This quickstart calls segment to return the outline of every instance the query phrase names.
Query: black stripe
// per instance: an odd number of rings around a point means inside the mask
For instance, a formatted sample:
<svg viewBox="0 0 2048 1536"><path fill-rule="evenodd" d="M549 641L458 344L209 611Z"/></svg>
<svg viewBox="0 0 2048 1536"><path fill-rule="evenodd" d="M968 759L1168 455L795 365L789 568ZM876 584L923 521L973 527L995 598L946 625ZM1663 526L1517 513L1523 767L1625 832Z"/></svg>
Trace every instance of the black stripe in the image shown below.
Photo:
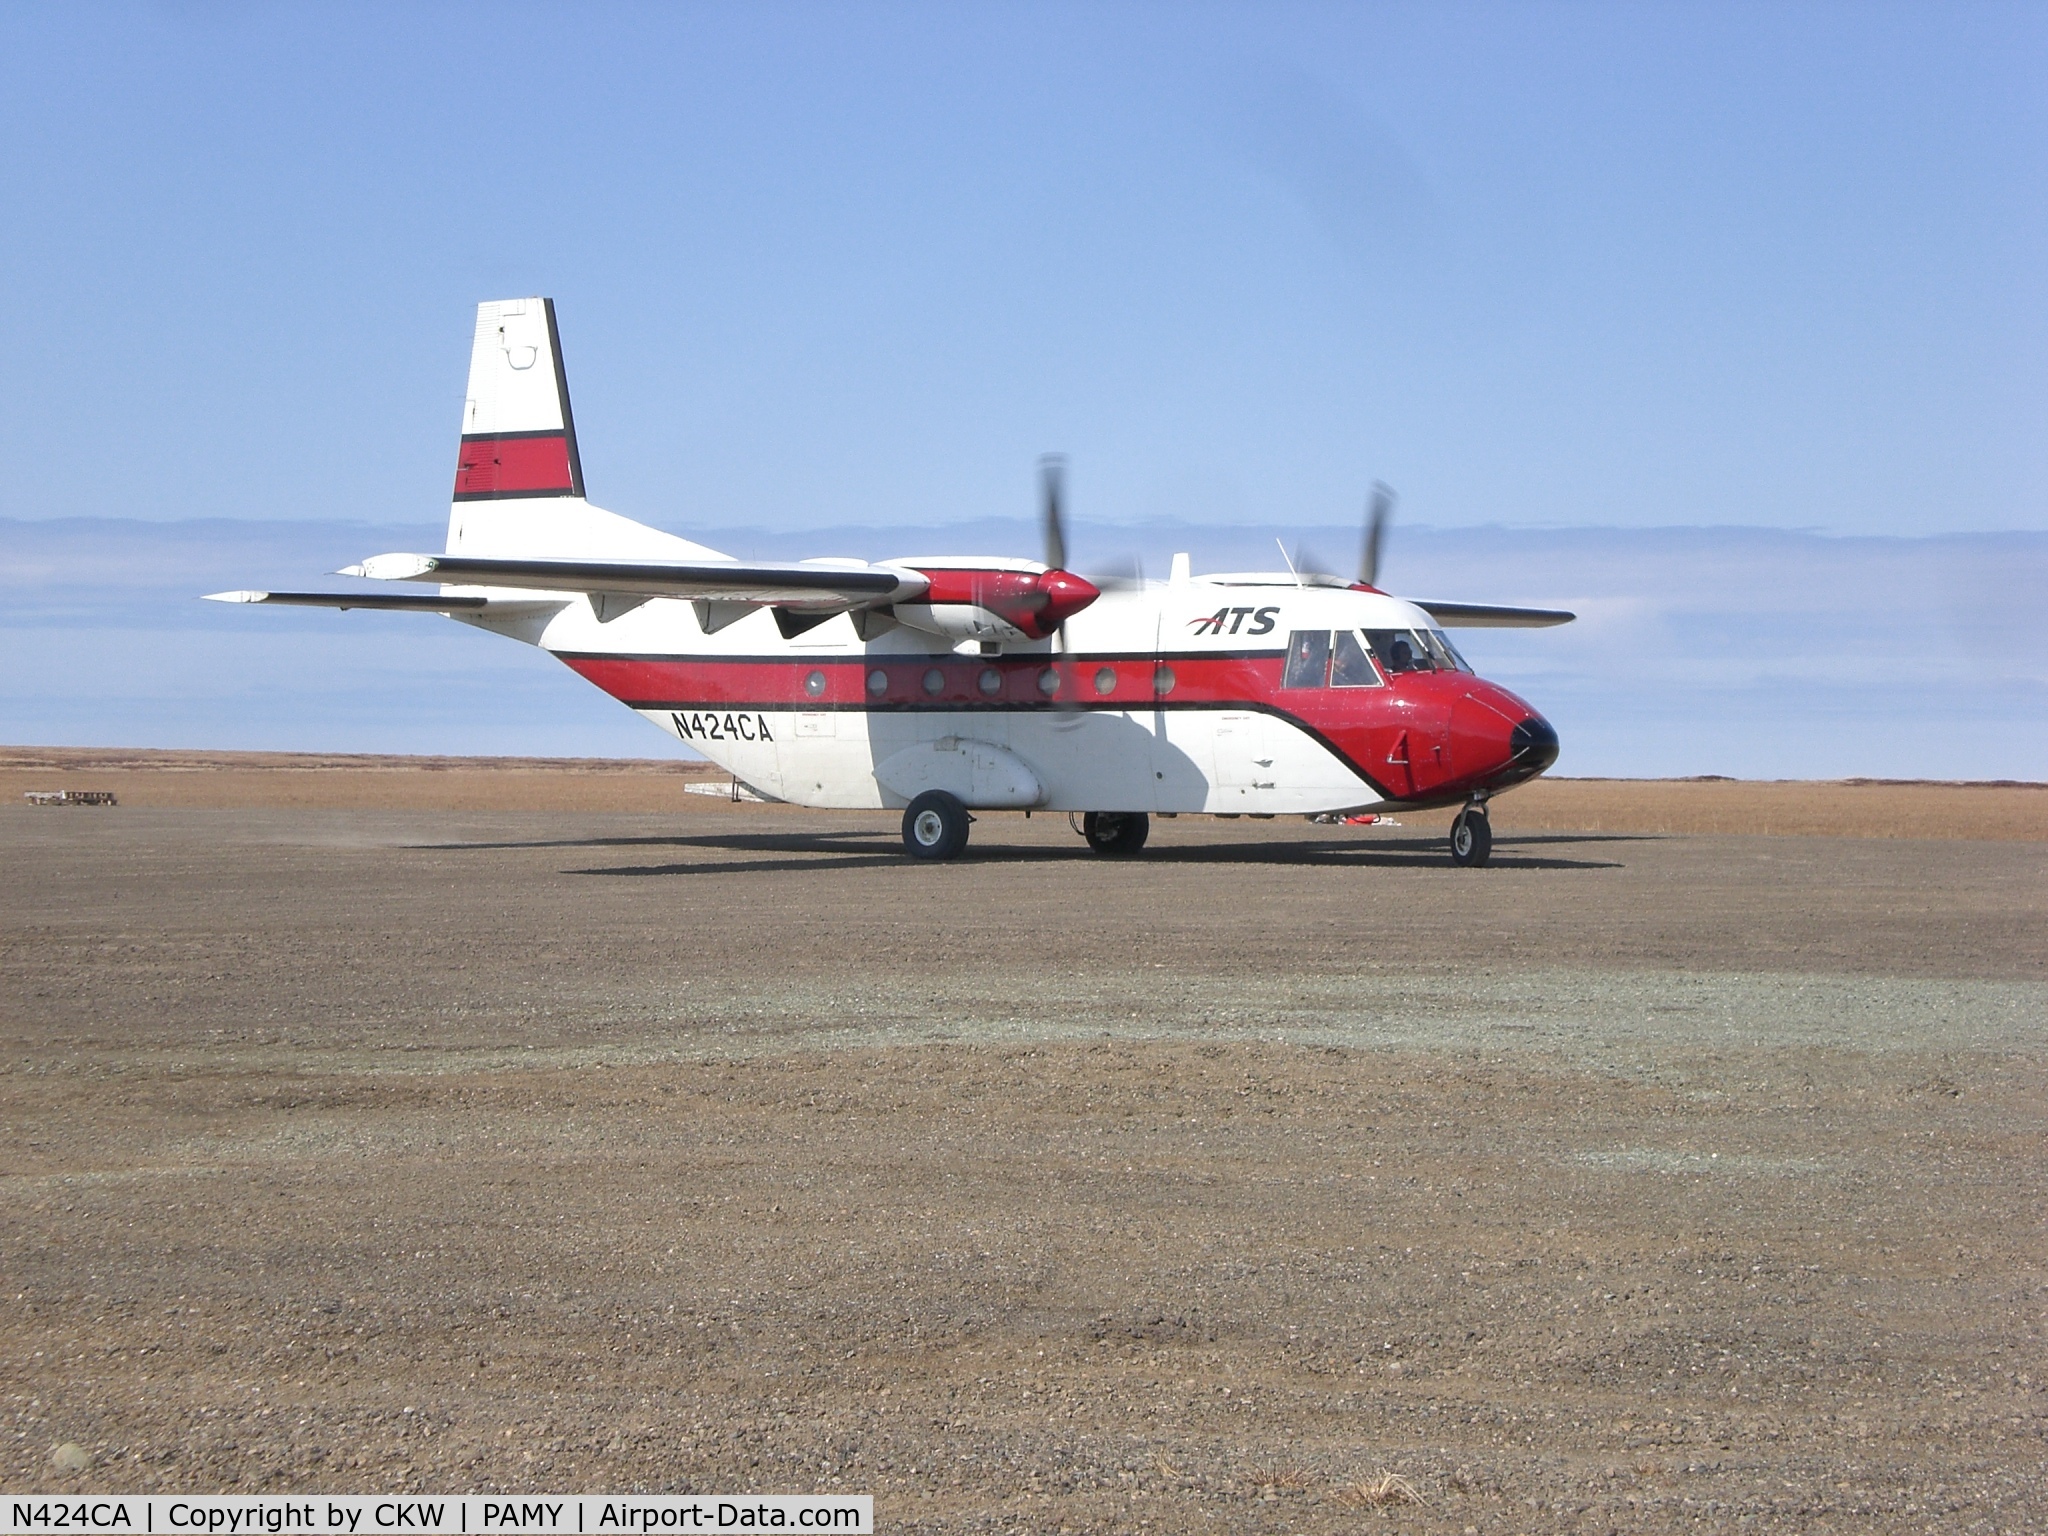
<svg viewBox="0 0 2048 1536"><path fill-rule="evenodd" d="M1312 731L1300 719L1272 707L1242 702L1191 700L1118 700L1100 698L1064 701L1058 699L974 700L914 700L859 702L799 700L735 702L620 699L628 708L659 710L734 710L800 713L913 713L946 712L996 713L1103 712L1231 712L1267 714Z"/></svg>
<svg viewBox="0 0 2048 1536"><path fill-rule="evenodd" d="M271 591L262 601L270 604L352 609L406 611L446 611L483 609L489 605L489 599L479 596L438 596L367 593L324 593Z"/></svg>
<svg viewBox="0 0 2048 1536"><path fill-rule="evenodd" d="M584 483L578 446L553 300L546 297L543 301L554 365L561 417L566 438L571 480L570 494L578 499L584 496Z"/></svg>
<svg viewBox="0 0 2048 1536"><path fill-rule="evenodd" d="M632 583L669 580L681 584L717 585L732 582L771 590L838 593L857 592L884 594L897 590L899 578L882 571L848 571L811 568L760 568L720 562L689 563L648 561L627 563L574 559L552 560L449 555L430 556L434 563L432 574L446 577L471 576L484 585L494 576L523 576L541 580L563 578L584 581Z"/></svg>
<svg viewBox="0 0 2048 1536"><path fill-rule="evenodd" d="M528 430L480 433L463 433L460 440L464 444L491 442L529 440L562 437L567 436L562 429Z"/></svg>
<svg viewBox="0 0 2048 1536"><path fill-rule="evenodd" d="M1443 625L1468 627L1546 627L1573 621L1576 615L1570 611L1428 600L1409 600Z"/></svg>
<svg viewBox="0 0 2048 1536"><path fill-rule="evenodd" d="M787 652L755 655L708 655L563 651L551 652L563 661L624 661L638 663L693 665L782 665L807 667L861 667L949 662L961 665L1053 665L1140 664L1158 662L1282 659L1286 653L1283 648L1259 651L1136 653L1018 653L989 657L964 656L956 652L920 653L871 653L865 656L809 656Z"/></svg>
<svg viewBox="0 0 2048 1536"><path fill-rule="evenodd" d="M541 489L501 490L477 492L455 492L451 499L456 502L470 502L492 500L547 498L561 499L581 494L572 488L539 488Z"/></svg>

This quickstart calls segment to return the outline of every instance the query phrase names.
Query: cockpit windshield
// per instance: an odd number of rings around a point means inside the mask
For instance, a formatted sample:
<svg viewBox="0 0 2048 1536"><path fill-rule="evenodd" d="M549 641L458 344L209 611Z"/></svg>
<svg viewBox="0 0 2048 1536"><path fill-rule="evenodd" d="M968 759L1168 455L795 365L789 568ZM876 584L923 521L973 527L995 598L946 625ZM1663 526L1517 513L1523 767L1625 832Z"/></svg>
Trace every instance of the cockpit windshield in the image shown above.
<svg viewBox="0 0 2048 1536"><path fill-rule="evenodd" d="M1391 676L1411 672L1448 671L1473 671L1440 631L1426 630L1368 630L1363 632L1382 669Z"/></svg>

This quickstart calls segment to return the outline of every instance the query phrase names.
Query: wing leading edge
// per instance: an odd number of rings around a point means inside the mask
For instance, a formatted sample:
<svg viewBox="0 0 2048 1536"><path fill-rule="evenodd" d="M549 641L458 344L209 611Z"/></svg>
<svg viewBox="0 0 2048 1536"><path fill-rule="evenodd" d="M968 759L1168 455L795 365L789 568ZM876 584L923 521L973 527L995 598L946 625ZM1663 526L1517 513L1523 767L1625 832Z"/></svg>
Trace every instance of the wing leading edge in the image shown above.
<svg viewBox="0 0 2048 1536"><path fill-rule="evenodd" d="M205 600L235 603L258 603L296 606L434 612L478 611L491 605L485 596L357 593L286 592L259 590L233 590L205 595Z"/></svg>

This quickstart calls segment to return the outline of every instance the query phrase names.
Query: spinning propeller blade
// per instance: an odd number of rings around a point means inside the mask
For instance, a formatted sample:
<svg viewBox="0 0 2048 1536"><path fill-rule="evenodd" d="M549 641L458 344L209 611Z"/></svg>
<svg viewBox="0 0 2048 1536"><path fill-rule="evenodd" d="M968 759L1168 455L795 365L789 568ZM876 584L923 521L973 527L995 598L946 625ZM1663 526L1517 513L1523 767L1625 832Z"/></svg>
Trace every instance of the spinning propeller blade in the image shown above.
<svg viewBox="0 0 2048 1536"><path fill-rule="evenodd" d="M1064 489L1065 459L1057 454L1047 454L1040 459L1041 504L1044 562L1049 569L1066 570L1066 542L1064 532Z"/></svg>
<svg viewBox="0 0 2048 1536"><path fill-rule="evenodd" d="M1064 528L1066 460L1059 454L1045 454L1040 461L1041 521L1045 564L1056 571L1066 569L1067 548ZM1078 706L1075 696L1075 680L1066 661L1067 645L1066 623L1063 618L1054 632L1053 665L1060 684L1054 696L1055 709L1067 718L1061 722L1064 729L1078 723Z"/></svg>
<svg viewBox="0 0 2048 1536"><path fill-rule="evenodd" d="M1359 580L1365 585L1377 587L1383 542L1395 503L1395 493L1382 481L1374 483L1361 557Z"/></svg>

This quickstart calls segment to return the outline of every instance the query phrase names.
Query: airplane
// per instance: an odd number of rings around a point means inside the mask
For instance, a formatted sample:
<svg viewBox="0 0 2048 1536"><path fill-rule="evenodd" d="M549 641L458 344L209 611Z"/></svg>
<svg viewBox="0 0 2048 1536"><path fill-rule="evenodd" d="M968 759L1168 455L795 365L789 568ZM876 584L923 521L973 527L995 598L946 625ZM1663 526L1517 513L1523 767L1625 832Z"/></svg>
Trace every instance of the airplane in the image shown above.
<svg viewBox="0 0 2048 1536"><path fill-rule="evenodd" d="M1093 851L1110 857L1138 854L1155 815L1329 819L1460 804L1448 844L1455 865L1485 866L1492 847L1488 800L1544 772L1558 757L1558 733L1529 703L1476 675L1444 632L1448 626L1554 626L1574 619L1569 611L1399 599L1374 585L1393 496L1375 488L1357 581L1306 570L1195 575L1181 553L1166 580L1091 581L1067 568L1061 464L1042 465L1043 560L972 556L746 562L590 504L584 480L552 299L527 297L478 306L445 550L375 555L335 575L433 586L432 592L238 590L207 595L219 602L430 612L543 649L766 800L816 807L902 810L903 848L916 860L950 860L964 852L976 811L1066 812Z"/></svg>

